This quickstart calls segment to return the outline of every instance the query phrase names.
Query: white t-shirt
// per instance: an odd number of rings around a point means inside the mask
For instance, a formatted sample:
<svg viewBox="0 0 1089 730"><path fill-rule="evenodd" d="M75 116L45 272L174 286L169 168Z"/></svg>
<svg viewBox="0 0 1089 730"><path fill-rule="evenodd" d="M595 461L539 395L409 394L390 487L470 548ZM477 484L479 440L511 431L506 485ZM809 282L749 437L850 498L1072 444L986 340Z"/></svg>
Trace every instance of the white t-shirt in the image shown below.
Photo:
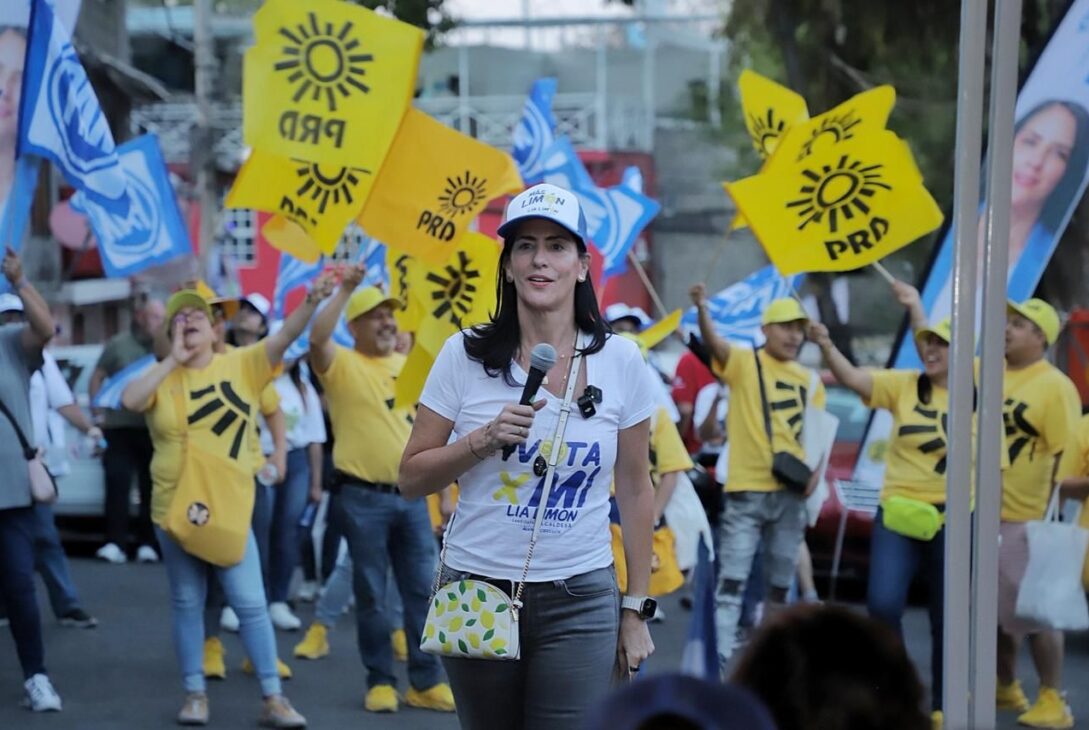
<svg viewBox="0 0 1089 730"><path fill-rule="evenodd" d="M56 361L49 352L43 351L43 366L31 375L29 391L30 414L33 427L33 442L36 447L45 450L46 463L52 473L56 476L67 474L69 470L65 451L66 447L64 420L55 410L74 403L75 399Z"/></svg>
<svg viewBox="0 0 1089 730"><path fill-rule="evenodd" d="M287 373L274 379L274 385L280 397L280 408L284 415L286 427L287 450L302 449L312 443L326 443L327 437L319 396L307 377L302 378L305 394L305 409L303 396ZM274 449L271 433L266 424L263 415L259 419L261 448L266 456L272 453Z"/></svg>
<svg viewBox="0 0 1089 730"><path fill-rule="evenodd" d="M693 422L697 429L706 420L715 401L716 395L719 399L715 419L724 430L729 406L730 391L729 386L716 381L705 386L698 392L693 408ZM701 452L717 453L718 457L715 466L715 478L721 483L725 484L728 467L729 453L729 444L728 439L721 445L712 445L706 442L701 442Z"/></svg>
<svg viewBox="0 0 1089 730"><path fill-rule="evenodd" d="M608 498L615 464L619 431L648 419L657 407L652 383L637 345L622 337L610 336L602 350L587 357L587 382L603 391L594 416L585 420L574 405L562 440L564 444L528 577L532 583L562 579L611 565ZM542 389L538 392L548 403L536 415L527 441L504 462L500 451L471 468L459 478L459 497L455 521L447 535L446 562L451 568L505 580L520 580L545 478L533 475L533 463L539 452L550 453L562 399ZM459 439L493 419L505 405L519 400L522 386L510 387L501 376L489 377L480 363L471 360L465 351L462 332L448 338L432 367L419 402L453 424L452 439ZM524 384L525 372L515 363L512 367L513 380Z"/></svg>

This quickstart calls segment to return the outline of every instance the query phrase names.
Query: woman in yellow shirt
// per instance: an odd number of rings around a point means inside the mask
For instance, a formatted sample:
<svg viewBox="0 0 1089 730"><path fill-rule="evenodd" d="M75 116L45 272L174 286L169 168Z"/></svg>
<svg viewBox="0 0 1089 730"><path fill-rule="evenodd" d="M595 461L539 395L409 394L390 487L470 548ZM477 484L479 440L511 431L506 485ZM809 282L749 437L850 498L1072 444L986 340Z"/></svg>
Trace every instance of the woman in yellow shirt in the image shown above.
<svg viewBox="0 0 1089 730"><path fill-rule="evenodd" d="M328 297L334 286L332 274L319 276L305 300L287 319L279 332L254 345L221 354L215 353L212 313L207 300L193 289L176 292L167 303L166 321L171 342L171 353L126 387L121 399L125 408L146 414L154 449L151 468L153 485L151 512L171 588L173 637L186 695L178 720L182 724L207 724L209 713L202 662L204 604L209 575L214 571L240 621L241 639L257 673L265 700L259 723L267 727L288 728L305 727L306 722L282 694L276 663L276 647L265 596L256 544L251 531L240 563L221 568L190 554L163 530L190 448L190 463L203 453L232 469L217 471L217 478L243 480L252 490L255 453L249 446L255 435L256 407L263 389L270 383L287 347L300 335L322 299Z"/></svg>
<svg viewBox="0 0 1089 730"><path fill-rule="evenodd" d="M925 513L944 512L948 405L948 379L950 324L948 318L932 328L923 325L916 289L900 282L894 288L899 299L911 310L916 340L923 362L923 371L857 368L834 347L824 326L815 324L811 333L837 381L859 394L869 407L887 409L894 415L892 434L887 446L885 479L872 534L867 603L869 614L902 634L902 621L910 585L919 572L928 586L931 633L931 699L935 720L940 722L942 702L942 661L944 562L944 527L928 538L918 532L912 536L894 519L904 507Z"/></svg>

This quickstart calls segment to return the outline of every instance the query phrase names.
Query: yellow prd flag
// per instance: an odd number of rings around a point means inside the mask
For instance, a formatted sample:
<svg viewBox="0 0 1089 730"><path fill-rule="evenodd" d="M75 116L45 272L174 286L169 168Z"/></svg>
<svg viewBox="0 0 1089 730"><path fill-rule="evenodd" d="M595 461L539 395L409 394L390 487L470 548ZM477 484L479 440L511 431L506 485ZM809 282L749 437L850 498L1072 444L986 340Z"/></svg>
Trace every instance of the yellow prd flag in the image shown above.
<svg viewBox="0 0 1089 730"><path fill-rule="evenodd" d="M255 148L238 174L224 204L229 208L249 208L277 214L298 225L323 253L332 254L346 227L359 212L374 182L374 176L359 168L332 166L281 157ZM269 237L270 243L285 251L292 248L291 243L285 243L293 233L281 224L282 238Z"/></svg>
<svg viewBox="0 0 1089 730"><path fill-rule="evenodd" d="M418 402L430 370L434 363L435 356L417 343L410 351L400 373L395 382L395 388L394 409L414 407Z"/></svg>
<svg viewBox="0 0 1089 730"><path fill-rule="evenodd" d="M808 109L804 98L795 92L757 73L746 69L741 74L738 82L745 123L754 147L763 160L770 157L786 130L809 119Z"/></svg>
<svg viewBox="0 0 1089 730"><path fill-rule="evenodd" d="M390 295L398 300L402 307L395 312L395 317L399 330L415 333L418 329L424 314L423 308L417 298L411 295L410 290L413 277L413 270L419 265L416 259L409 255L391 248L387 246L386 263L390 278Z"/></svg>
<svg viewBox="0 0 1089 730"><path fill-rule="evenodd" d="M282 216L276 215L269 219L261 229L261 233L273 247L305 263L315 263L322 256L322 251L310 236L305 232L301 226Z"/></svg>
<svg viewBox="0 0 1089 730"><path fill-rule="evenodd" d="M636 335L636 338L647 351L651 350L674 332L679 327L682 317L682 310L678 309L667 316Z"/></svg>
<svg viewBox="0 0 1089 730"><path fill-rule="evenodd" d="M243 130L246 145L283 156L335 165L357 167L373 173L380 167L412 98L424 36L422 30L351 3L338 0L267 0L254 16L255 45L245 53L243 75Z"/></svg>
<svg viewBox="0 0 1089 730"><path fill-rule="evenodd" d="M878 260L939 227L944 217L923 184L921 175L906 145L894 133L883 130L841 141L773 173L760 174L729 185L729 193L744 214L769 257L783 276L804 272L851 270Z"/></svg>
<svg viewBox="0 0 1089 730"><path fill-rule="evenodd" d="M500 251L496 241L480 233L470 232L464 236L447 262L438 268L421 262L409 272L409 294L421 304L423 314L416 335L416 344L437 355L446 339L460 329L487 321L496 306L496 278Z"/></svg>
<svg viewBox="0 0 1089 730"><path fill-rule="evenodd" d="M473 220L492 198L522 189L522 183L516 164L508 154L443 125L422 112L409 109L358 221L361 227L389 246L432 264L445 264Z"/></svg>

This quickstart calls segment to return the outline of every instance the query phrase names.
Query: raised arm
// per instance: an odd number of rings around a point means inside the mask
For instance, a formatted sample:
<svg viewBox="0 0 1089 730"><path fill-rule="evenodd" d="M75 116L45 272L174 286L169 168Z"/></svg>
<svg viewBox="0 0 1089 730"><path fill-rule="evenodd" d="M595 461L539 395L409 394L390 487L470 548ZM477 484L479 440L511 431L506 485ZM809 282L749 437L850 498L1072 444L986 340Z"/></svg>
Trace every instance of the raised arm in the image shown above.
<svg viewBox="0 0 1089 730"><path fill-rule="evenodd" d="M697 310L701 339L711 355L713 360L717 362L724 367L730 357L731 347L727 340L717 334L706 303L706 286L702 283L697 283L690 288L690 297Z"/></svg>
<svg viewBox="0 0 1089 730"><path fill-rule="evenodd" d="M335 286L334 273L327 271L319 275L314 281L304 300L285 320L281 330L263 339L270 363L275 367L282 363L283 356L292 343L302 334L321 301L329 297Z"/></svg>
<svg viewBox="0 0 1089 730"><path fill-rule="evenodd" d="M823 324L811 323L809 329L809 338L819 346L826 362L838 382L851 389L866 401L872 396L873 379L868 370L855 366L835 347L830 338L827 329Z"/></svg>
<svg viewBox="0 0 1089 730"><path fill-rule="evenodd" d="M326 372L331 364L335 353L335 344L332 339L334 329L351 295L362 281L366 269L360 264L342 268L340 286L332 295L327 305L319 312L312 325L310 335L310 364L318 374Z"/></svg>
<svg viewBox="0 0 1089 730"><path fill-rule="evenodd" d="M907 309L913 334L928 326L928 319L922 304L920 295L916 287L899 280L894 280L891 285L894 294L898 302Z"/></svg>
<svg viewBox="0 0 1089 730"><path fill-rule="evenodd" d="M2 266L3 273L22 302L27 325L23 330L21 337L24 351L33 358L37 358L46 344L53 337L55 325L46 302L24 275L21 259L9 245L5 250Z"/></svg>

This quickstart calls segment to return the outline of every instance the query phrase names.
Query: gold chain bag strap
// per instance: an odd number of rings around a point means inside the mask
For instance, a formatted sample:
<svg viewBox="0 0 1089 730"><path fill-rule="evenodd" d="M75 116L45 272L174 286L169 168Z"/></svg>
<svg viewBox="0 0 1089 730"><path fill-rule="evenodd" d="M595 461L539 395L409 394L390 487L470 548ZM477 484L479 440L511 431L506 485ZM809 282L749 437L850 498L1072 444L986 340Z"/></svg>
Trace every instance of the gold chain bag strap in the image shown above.
<svg viewBox="0 0 1089 730"><path fill-rule="evenodd" d="M520 655L519 615L526 580L554 479L563 437L572 406L572 401L582 356L581 352L576 352L570 365L567 387L554 434L542 493L521 577L512 598L499 588L485 580L469 579L452 581L440 586L439 577L445 564L446 552L452 530L448 529L444 542L420 647L426 653L452 657L499 660L517 660Z"/></svg>

